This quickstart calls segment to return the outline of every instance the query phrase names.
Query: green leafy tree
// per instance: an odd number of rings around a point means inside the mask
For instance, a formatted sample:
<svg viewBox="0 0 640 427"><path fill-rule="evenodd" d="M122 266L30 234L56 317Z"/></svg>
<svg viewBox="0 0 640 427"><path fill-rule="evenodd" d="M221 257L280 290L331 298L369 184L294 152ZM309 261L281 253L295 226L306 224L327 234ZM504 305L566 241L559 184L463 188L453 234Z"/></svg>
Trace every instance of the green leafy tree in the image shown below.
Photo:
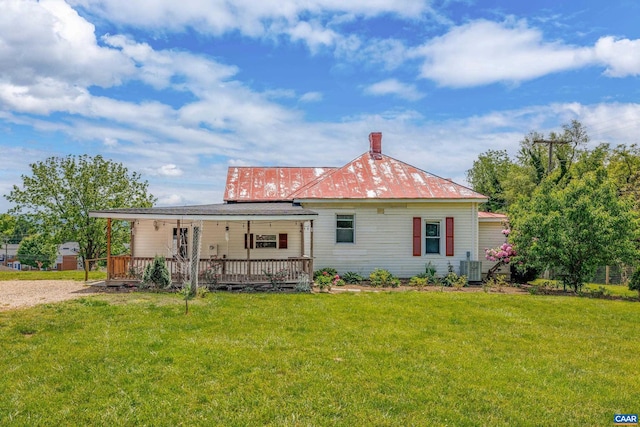
<svg viewBox="0 0 640 427"><path fill-rule="evenodd" d="M52 266L56 259L57 255L57 246L51 242L49 238L42 234L37 234L24 238L21 242L16 255L17 259L23 264L38 268L47 268Z"/></svg>
<svg viewBox="0 0 640 427"><path fill-rule="evenodd" d="M53 157L31 164L31 175L22 175L22 186L15 185L6 199L16 205L12 213L27 213L34 222L41 233L51 236L55 242L74 241L79 242L80 250L79 255L83 260L100 258L106 256L106 219L89 218L89 211L117 208L136 207L151 207L155 201L154 197L148 193L148 182L142 181L139 174L130 172L122 164L107 160L100 156L91 157L86 155L70 157ZM128 239L129 223L116 221L112 227L112 246L114 254L124 252L124 244Z"/></svg>
<svg viewBox="0 0 640 427"><path fill-rule="evenodd" d="M36 227L34 223L34 220L27 215L19 215L15 217L15 225L13 230L13 234L9 238L9 244L19 244L24 238L37 233Z"/></svg>
<svg viewBox="0 0 640 427"><path fill-rule="evenodd" d="M5 247L5 253L4 262L6 266L7 260L7 246L10 241L15 229L16 221L14 217L8 214L0 214L0 248Z"/></svg>
<svg viewBox="0 0 640 427"><path fill-rule="evenodd" d="M504 192L504 184L507 180L507 176L512 165L506 150L497 151L489 149L486 153L480 154L477 160L473 164L472 168L467 171L467 180L471 185L474 190L487 196L489 200L482 208L487 211L492 212L503 212L506 208L506 200Z"/></svg>
<svg viewBox="0 0 640 427"><path fill-rule="evenodd" d="M558 182L559 171L545 179L536 189L530 199L517 202L510 211L510 221L512 228L511 240L518 251L518 259L528 264L543 268L552 268L561 272L566 283L578 291L585 282L592 278L598 266L633 262L637 254L634 240L637 232L636 217L629 203L619 196L614 184L608 177L606 169L602 165L593 170L593 164L601 163L602 151L597 151L591 155L587 155Z"/></svg>
<svg viewBox="0 0 640 427"><path fill-rule="evenodd" d="M640 300L640 268L639 268L637 269L636 269L631 278L628 285L629 289L638 291L638 296Z"/></svg>
<svg viewBox="0 0 640 427"><path fill-rule="evenodd" d="M640 147L635 144L628 147L624 145L619 145L613 150L609 159L608 171L616 183L618 189L622 196L632 201L636 210L640 210Z"/></svg>

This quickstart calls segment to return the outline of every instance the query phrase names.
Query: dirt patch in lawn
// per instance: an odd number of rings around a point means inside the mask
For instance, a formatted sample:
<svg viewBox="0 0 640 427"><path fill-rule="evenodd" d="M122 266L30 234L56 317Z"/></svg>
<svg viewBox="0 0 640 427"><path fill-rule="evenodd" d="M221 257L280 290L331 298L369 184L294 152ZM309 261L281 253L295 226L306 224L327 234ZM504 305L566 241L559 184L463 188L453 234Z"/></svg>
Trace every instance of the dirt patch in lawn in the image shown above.
<svg viewBox="0 0 640 427"><path fill-rule="evenodd" d="M98 292L96 289L83 283L85 282L56 280L39 280L37 281L0 281L0 311L18 308L30 307L40 304L62 301L77 298Z"/></svg>

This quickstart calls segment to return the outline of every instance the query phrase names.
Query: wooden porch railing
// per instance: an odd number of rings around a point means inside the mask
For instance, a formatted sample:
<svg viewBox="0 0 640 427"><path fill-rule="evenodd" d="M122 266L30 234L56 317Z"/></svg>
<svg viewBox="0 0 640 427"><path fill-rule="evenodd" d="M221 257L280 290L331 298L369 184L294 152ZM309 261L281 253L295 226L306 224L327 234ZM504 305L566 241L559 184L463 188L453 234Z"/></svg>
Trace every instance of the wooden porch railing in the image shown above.
<svg viewBox="0 0 640 427"><path fill-rule="evenodd" d="M301 257L284 259L199 259L198 282L205 284L215 283L222 284L236 284L269 283L269 275L277 274L281 280L287 283L295 283L303 272L311 277L313 273L313 264L311 258ZM112 256L111 261L111 271L110 280L141 280L145 267L153 261L153 257ZM173 281L189 280L190 261L180 262L173 258L164 258Z"/></svg>

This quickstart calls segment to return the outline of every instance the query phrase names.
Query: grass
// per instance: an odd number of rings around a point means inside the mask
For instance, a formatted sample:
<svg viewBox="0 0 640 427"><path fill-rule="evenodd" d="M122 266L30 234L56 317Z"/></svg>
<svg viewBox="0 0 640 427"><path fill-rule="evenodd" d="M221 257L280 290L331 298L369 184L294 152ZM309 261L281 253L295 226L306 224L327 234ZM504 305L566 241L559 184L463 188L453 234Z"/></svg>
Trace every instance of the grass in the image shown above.
<svg viewBox="0 0 640 427"><path fill-rule="evenodd" d="M629 290L628 285L614 285L612 284L608 285L593 283L586 283L583 287L584 290L591 291L598 291L604 288L608 294L608 295L632 298L638 298L638 291ZM546 283L559 289L563 288L561 281L557 280L537 279L529 283L540 286ZM571 289L568 286L567 289Z"/></svg>
<svg viewBox="0 0 640 427"><path fill-rule="evenodd" d="M67 280L84 281L85 272L81 270L71 270L67 271L0 271L0 281L19 280ZM102 280L106 280L106 272L92 271L89 274L89 281Z"/></svg>
<svg viewBox="0 0 640 427"><path fill-rule="evenodd" d="M505 425L610 425L614 413L637 413L640 408L640 375L638 334L640 304L633 302L546 296L445 292L310 294L243 294L215 293L191 302L189 315L184 315L183 301L173 294L109 294L21 310L0 312L0 424L33 425L258 425L289 426L324 425Z"/></svg>

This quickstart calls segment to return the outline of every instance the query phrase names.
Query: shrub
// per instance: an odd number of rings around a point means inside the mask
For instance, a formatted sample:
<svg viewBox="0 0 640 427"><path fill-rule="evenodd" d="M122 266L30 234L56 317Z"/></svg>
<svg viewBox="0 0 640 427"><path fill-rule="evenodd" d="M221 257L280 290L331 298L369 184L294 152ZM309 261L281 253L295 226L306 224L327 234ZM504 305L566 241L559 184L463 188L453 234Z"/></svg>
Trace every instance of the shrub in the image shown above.
<svg viewBox="0 0 640 427"><path fill-rule="evenodd" d="M629 290L634 290L638 291L638 295L640 299L640 268L638 268L633 274L630 279L628 285Z"/></svg>
<svg viewBox="0 0 640 427"><path fill-rule="evenodd" d="M328 268L324 268L314 271L314 276L313 274L314 281L319 277L326 274L327 275L333 276L337 275L337 271L335 268L327 267Z"/></svg>
<svg viewBox="0 0 640 427"><path fill-rule="evenodd" d="M321 291L325 289L330 290L334 282L334 281L339 280L339 276L337 274L333 276L328 273L328 272L325 271L317 277L314 281L315 283ZM335 278L337 277L338 279Z"/></svg>
<svg viewBox="0 0 640 427"><path fill-rule="evenodd" d="M467 285L467 278L465 275L459 276L454 272L449 272L442 280L442 286L461 288Z"/></svg>
<svg viewBox="0 0 640 427"><path fill-rule="evenodd" d="M279 291L285 283L289 273L289 269L283 269L275 272L271 272L271 270L264 270L263 273L269 281L271 285L273 290Z"/></svg>
<svg viewBox="0 0 640 427"><path fill-rule="evenodd" d="M352 284L360 284L364 279L361 275L355 272L348 271L350 272L346 272L342 277L342 279L345 283Z"/></svg>
<svg viewBox="0 0 640 427"><path fill-rule="evenodd" d="M208 295L209 291L209 289L205 286L199 286L197 289L196 294L198 298L204 298Z"/></svg>
<svg viewBox="0 0 640 427"><path fill-rule="evenodd" d="M372 287L398 287L400 284L400 280L392 275L388 270L380 269L376 269L370 274L369 279Z"/></svg>
<svg viewBox="0 0 640 427"><path fill-rule="evenodd" d="M171 277L166 265L164 257L160 256L156 256L152 262L145 267L142 278L143 283L149 286L160 288L169 288L171 285Z"/></svg>
<svg viewBox="0 0 640 427"><path fill-rule="evenodd" d="M483 288L486 292L490 289L494 289L498 292L502 292L502 288L505 286L508 286L508 282L506 280L506 275L502 274L499 274L494 277L487 279L483 284Z"/></svg>
<svg viewBox="0 0 640 427"><path fill-rule="evenodd" d="M298 278L298 280L295 286L294 290L297 292L311 292L311 284L309 279L309 275L305 273L301 273Z"/></svg>
<svg viewBox="0 0 640 427"><path fill-rule="evenodd" d="M410 279L409 284L410 286L414 286L420 288L422 288L427 285L428 281L429 280L425 277L414 276Z"/></svg>

